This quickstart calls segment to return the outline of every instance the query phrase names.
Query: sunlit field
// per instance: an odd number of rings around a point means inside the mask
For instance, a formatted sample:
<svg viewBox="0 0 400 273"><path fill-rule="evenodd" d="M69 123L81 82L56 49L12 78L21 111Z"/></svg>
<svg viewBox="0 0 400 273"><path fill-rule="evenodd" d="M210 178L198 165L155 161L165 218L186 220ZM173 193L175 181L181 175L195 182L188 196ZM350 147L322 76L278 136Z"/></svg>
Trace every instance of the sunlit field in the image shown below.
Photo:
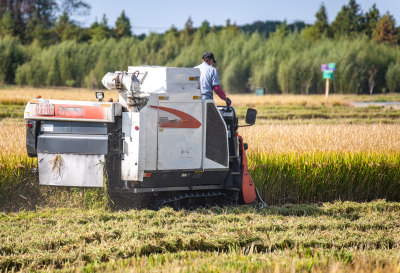
<svg viewBox="0 0 400 273"><path fill-rule="evenodd" d="M0 104L21 104L25 105L30 99L34 99L39 96L46 99L73 100L77 100L96 101L95 92L97 91L101 91L105 92L105 100L106 102L109 98L113 98L115 102L118 98L118 92L114 91L102 90L96 90L81 88L64 88L60 87L54 88L42 88L20 87L16 87L8 87L0 88Z"/></svg>
<svg viewBox="0 0 400 273"><path fill-rule="evenodd" d="M360 124L279 124L261 125L241 128L240 133L249 145L249 152L278 154L289 153L313 153L336 152L367 153L395 153L400 151L400 124L369 124L371 125Z"/></svg>
<svg viewBox="0 0 400 273"><path fill-rule="evenodd" d="M339 105L350 106L352 101L400 101L400 95L395 93L369 96L345 95L331 94L328 99L323 95L274 95L256 96L251 94L243 95L227 94L231 99L234 106L246 106L250 107L270 105L291 105L310 106L333 105ZM24 104L40 95L42 98L55 99L82 100L95 101L95 91L103 91L105 94L105 100L113 98L115 102L118 98L118 92L101 89L97 90L84 88L66 88L68 87L44 88L21 87L13 86L0 87L0 104ZM224 105L224 102L215 95L214 98L218 105Z"/></svg>
<svg viewBox="0 0 400 273"><path fill-rule="evenodd" d="M326 124L267 124L245 127L238 130L249 145L249 152L277 154L284 153L341 152L374 153L395 153L400 151L400 124L374 124L370 125L358 124L353 125L349 124L326 125ZM4 119L0 121L1 129L0 134L0 155L22 155L26 153L25 140L25 122L20 119Z"/></svg>
<svg viewBox="0 0 400 273"><path fill-rule="evenodd" d="M260 211L249 207L198 209L194 211L174 211L168 207L159 211L135 210L124 212L110 212L102 210L64 209L47 209L34 212L23 212L8 214L0 214L1 249L0 256L0 269L5 270L22 270L26 271L49 270L66 270L76 272L273 272L308 272L312 269L317 272L398 272L400 268L400 224L399 220L400 204L377 201L363 204L346 202L330 204L272 207Z"/></svg>
<svg viewBox="0 0 400 273"><path fill-rule="evenodd" d="M261 97L250 95L230 95L242 125L247 107L254 107L258 112L258 119L255 126L239 128L239 133L249 145L248 154L250 172L262 197L270 206L261 210L250 206L227 208L200 208L194 211L174 211L168 208L157 211L112 211L106 192L100 190L64 189L38 186L37 175L34 171L37 161L26 156L23 110L25 103L38 95L46 98L95 101L94 90L82 89L41 89L14 87L0 90L0 205L0 271L15 270L33 271L42 270L62 270L83 272L273 272L400 272L400 245L398 215L400 208L400 126L398 109L376 107L356 108L352 106L352 101L395 101L400 98L396 95L368 97L334 95L327 101L324 96L269 95ZM117 92L104 91L106 99L112 96L116 102Z"/></svg>
<svg viewBox="0 0 400 273"><path fill-rule="evenodd" d="M219 11L219 16L199 22L197 11L202 17L212 14L192 2L185 2L185 11L191 15L183 25L175 1L163 1L169 5L127 1L122 6L111 1L59 0L1 1L0 8L0 273L31 272L93 273L97 272L208 273L400 273L400 28L398 11L386 7L399 1L330 1L329 5L295 1L228 2L212 1L212 8ZM107 102L119 103L119 92L104 89L103 80L128 89L129 80L144 93L159 83L164 85L171 96L139 101L134 96L132 107L140 111L155 108L145 124L155 125L156 142L165 148L160 131L173 133L178 148L166 147L169 163L178 167L165 172L161 170L165 160L156 151L157 171L151 170L127 154L143 153L143 139L136 141L134 136L147 130L142 121L136 125L136 115L125 115L128 109ZM211 58L222 87L232 102L231 108L214 92L214 101L218 107L217 116L191 109L192 102L174 104L177 87L187 99L204 108L208 102L188 93L188 83L200 93L199 78L193 68L205 61L209 64ZM240 150L239 156L225 155L228 167L221 169L186 169L192 157L205 157L219 163L224 157L214 145L220 145L221 118L225 120L230 149ZM192 134L207 135L194 149L185 144ZM245 21L237 23L231 11L239 7L247 10ZM144 172L143 182L127 179L137 167ZM287 9L296 10L296 20L278 20L287 16ZM115 107L115 114L121 109L124 115L114 119L115 123L107 123ZM254 185L256 198L252 204L245 203ZM117 79L108 72L127 71L131 72ZM37 122L24 120L24 115L41 116ZM87 185L80 187L44 185L50 181L56 184ZM165 103L184 113L161 108ZM130 123L135 133L120 129ZM113 9L113 13L97 14L103 9ZM49 116L57 117L58 123L44 119ZM105 92L102 100L97 99L96 92ZM157 12L170 15L167 22ZM157 130L167 122L171 128ZM145 4L154 5L151 13ZM137 23L138 13L145 16ZM143 137L149 142L149 131ZM180 161L172 155L179 153Z"/></svg>

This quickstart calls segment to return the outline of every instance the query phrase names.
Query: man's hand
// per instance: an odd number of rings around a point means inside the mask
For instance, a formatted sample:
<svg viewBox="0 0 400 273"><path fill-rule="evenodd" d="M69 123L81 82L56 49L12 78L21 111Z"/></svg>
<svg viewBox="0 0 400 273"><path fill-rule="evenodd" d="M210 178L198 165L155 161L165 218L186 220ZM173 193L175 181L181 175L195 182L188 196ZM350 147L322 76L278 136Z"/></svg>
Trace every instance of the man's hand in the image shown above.
<svg viewBox="0 0 400 273"><path fill-rule="evenodd" d="M225 99L225 101L227 106L230 106L232 102L231 101L227 96Z"/></svg>

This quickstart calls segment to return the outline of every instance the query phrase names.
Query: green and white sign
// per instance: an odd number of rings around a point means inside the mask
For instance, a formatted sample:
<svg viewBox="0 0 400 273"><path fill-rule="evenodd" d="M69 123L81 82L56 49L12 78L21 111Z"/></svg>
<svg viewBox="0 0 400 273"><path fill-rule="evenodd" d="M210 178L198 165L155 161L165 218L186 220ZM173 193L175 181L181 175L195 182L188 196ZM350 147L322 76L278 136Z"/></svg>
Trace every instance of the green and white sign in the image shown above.
<svg viewBox="0 0 400 273"><path fill-rule="evenodd" d="M331 80L333 77L333 71L328 70L324 70L323 73L323 79L327 79Z"/></svg>
<svg viewBox="0 0 400 273"><path fill-rule="evenodd" d="M323 78L324 79L326 80L326 84L325 93L327 98L328 98L329 92L329 81L335 79L336 63L329 63L327 64L322 64L321 67L322 74Z"/></svg>

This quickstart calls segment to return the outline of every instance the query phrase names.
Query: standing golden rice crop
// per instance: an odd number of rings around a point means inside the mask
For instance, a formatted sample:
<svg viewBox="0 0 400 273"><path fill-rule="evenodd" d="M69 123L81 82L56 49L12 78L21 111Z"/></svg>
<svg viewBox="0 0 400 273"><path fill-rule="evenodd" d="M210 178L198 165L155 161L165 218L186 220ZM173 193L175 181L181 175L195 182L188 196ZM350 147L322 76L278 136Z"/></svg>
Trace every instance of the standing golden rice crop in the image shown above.
<svg viewBox="0 0 400 273"><path fill-rule="evenodd" d="M374 124L370 125L360 124L336 124L332 125L318 124L271 124L267 125L256 125L252 127L241 128L240 133L249 145L249 152L275 153L299 153L322 152L360 152L391 153L400 151L400 124ZM6 155L13 154L25 154L25 124L23 120L17 119L3 119L0 123L1 128L0 133L0 154Z"/></svg>
<svg viewBox="0 0 400 273"><path fill-rule="evenodd" d="M0 89L0 104L25 104L31 99L33 99L39 96L46 99L69 100L77 100L96 101L95 92L96 90L80 88L27 88L15 87L17 88L4 89ZM113 98L115 102L118 98L118 91L105 91L105 99Z"/></svg>
<svg viewBox="0 0 400 273"><path fill-rule="evenodd" d="M328 99L326 99L325 95L295 95L287 94L283 95L277 94L274 95L270 94L262 96L257 96L253 94L228 94L229 98L231 98L233 106L242 106L253 107L267 105L280 106L284 105L289 106L303 106L312 107L326 105L334 105L351 106L353 101L400 101L400 96L394 92L390 94L369 96L355 95L348 95L334 94L330 95ZM218 105L225 105L225 102L214 95L214 99Z"/></svg>
<svg viewBox="0 0 400 273"><path fill-rule="evenodd" d="M333 95L327 100L325 96L319 95L313 95L309 96L301 95L267 95L261 96L237 94L238 95L228 95L231 99L234 106L242 106L253 107L265 105L296 105L307 106L336 105L350 106L352 104L342 95ZM213 99L215 99L218 105L225 105L224 101L216 97Z"/></svg>
<svg viewBox="0 0 400 273"><path fill-rule="evenodd" d="M368 125L362 124L333 124L329 125L325 124L270 124L241 128L240 133L243 137L245 141L249 143L249 152L274 153L301 153L324 152L358 152L390 153L400 151L400 124L372 124Z"/></svg>
<svg viewBox="0 0 400 273"><path fill-rule="evenodd" d="M253 107L265 105L298 105L311 107L325 105L337 105L350 106L352 101L368 101L372 100L381 101L398 101L400 98L398 94L388 94L383 97L375 96L342 95L336 94L331 95L328 100L322 95L273 95L257 96L250 94L233 94L228 96L230 97L234 106L242 106ZM0 103L7 104L24 104L30 100L35 98L40 95L43 98L65 100L80 100L95 101L95 91L104 91L105 99L113 98L115 102L118 98L118 92L114 90L113 91L105 90L96 90L84 88L67 88L63 87L43 88L21 87L7 87L0 90ZM225 102L215 96L214 99L218 105L225 105Z"/></svg>
<svg viewBox="0 0 400 273"><path fill-rule="evenodd" d="M6 156L17 155L22 155L26 154L26 150L25 143L26 138L25 121L18 119L4 119L0 121L0 155Z"/></svg>

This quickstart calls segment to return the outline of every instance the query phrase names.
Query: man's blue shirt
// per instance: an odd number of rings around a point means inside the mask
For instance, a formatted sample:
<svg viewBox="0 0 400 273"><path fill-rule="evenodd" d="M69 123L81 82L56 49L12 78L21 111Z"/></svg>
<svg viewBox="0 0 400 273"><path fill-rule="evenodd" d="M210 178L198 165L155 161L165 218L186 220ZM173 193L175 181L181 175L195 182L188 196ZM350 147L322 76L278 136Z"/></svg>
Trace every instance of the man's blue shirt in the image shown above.
<svg viewBox="0 0 400 273"><path fill-rule="evenodd" d="M203 62L203 63L195 67L200 69L200 83L202 98L205 99L213 99L213 86L215 86L220 85L220 84L217 71L213 66L209 65L205 62Z"/></svg>

